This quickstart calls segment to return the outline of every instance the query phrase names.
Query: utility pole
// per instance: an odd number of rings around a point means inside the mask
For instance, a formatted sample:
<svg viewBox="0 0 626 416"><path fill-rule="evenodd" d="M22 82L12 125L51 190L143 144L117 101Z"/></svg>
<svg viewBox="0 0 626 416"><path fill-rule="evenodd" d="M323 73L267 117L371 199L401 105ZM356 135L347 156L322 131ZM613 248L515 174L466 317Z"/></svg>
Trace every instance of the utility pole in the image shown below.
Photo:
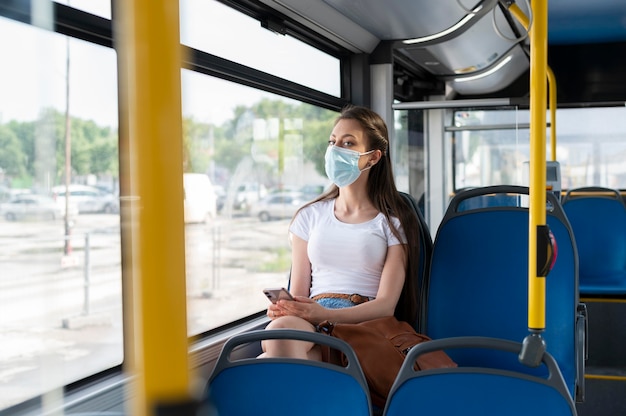
<svg viewBox="0 0 626 416"><path fill-rule="evenodd" d="M71 137L70 104L70 38L67 36L66 52L66 98L65 121L65 204L65 211L64 222L65 232L64 255L69 257L72 253L72 248L70 239L71 233L71 222L69 217L70 213L69 207L70 197L70 193L69 188L71 180Z"/></svg>

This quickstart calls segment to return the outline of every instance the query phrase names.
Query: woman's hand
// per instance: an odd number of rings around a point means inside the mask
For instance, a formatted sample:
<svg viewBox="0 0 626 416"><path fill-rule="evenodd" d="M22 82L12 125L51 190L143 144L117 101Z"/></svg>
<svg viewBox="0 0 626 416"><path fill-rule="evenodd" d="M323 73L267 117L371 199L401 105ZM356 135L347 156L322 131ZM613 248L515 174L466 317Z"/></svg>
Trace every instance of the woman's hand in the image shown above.
<svg viewBox="0 0 626 416"><path fill-rule="evenodd" d="M296 316L306 320L314 326L325 319L326 309L310 298L302 296L294 296L295 301L287 300L281 300L276 304L270 306L273 310L268 309L268 315L271 318L283 316Z"/></svg>
<svg viewBox="0 0 626 416"><path fill-rule="evenodd" d="M270 304L267 311L267 316L272 320L284 315L280 315L280 307L276 304Z"/></svg>

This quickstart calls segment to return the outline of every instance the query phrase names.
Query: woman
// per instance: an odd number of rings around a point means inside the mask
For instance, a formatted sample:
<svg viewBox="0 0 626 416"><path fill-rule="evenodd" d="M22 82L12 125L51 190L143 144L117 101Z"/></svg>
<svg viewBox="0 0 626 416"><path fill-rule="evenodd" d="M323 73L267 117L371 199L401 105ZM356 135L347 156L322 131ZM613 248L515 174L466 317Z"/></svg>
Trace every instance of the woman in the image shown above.
<svg viewBox="0 0 626 416"><path fill-rule="evenodd" d="M334 184L327 192L301 208L295 215L290 227L292 247L291 291L296 301L282 300L269 306L267 314L272 320L267 329L284 328L315 331L316 325L325 320L333 322L356 323L395 314L398 319L414 323L417 316L417 294L416 281L419 257L419 225L415 214L396 190L389 153L389 142L387 126L379 115L364 107L351 106L344 109L335 122L325 156L326 173ZM322 360L321 349L316 345L302 341L278 340L267 340L262 343L264 352L261 357L289 357Z"/></svg>

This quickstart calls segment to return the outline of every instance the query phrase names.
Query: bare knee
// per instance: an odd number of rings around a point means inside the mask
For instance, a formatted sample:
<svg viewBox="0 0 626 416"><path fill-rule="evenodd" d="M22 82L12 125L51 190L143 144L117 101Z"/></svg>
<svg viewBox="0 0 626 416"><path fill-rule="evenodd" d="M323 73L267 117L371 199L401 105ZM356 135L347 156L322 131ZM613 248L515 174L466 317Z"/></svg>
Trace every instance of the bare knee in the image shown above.
<svg viewBox="0 0 626 416"><path fill-rule="evenodd" d="M263 340L261 344L264 352L259 357L267 358L272 357L284 357L308 359L317 357L313 343L305 341L285 340ZM315 330L312 324L300 318L291 316L283 316L272 321L267 325L266 330L281 329L293 329L313 332Z"/></svg>
<svg viewBox="0 0 626 416"><path fill-rule="evenodd" d="M309 330L313 330L313 326L309 323L303 319L298 317L292 316L282 316L271 321L266 327L266 329L288 329Z"/></svg>

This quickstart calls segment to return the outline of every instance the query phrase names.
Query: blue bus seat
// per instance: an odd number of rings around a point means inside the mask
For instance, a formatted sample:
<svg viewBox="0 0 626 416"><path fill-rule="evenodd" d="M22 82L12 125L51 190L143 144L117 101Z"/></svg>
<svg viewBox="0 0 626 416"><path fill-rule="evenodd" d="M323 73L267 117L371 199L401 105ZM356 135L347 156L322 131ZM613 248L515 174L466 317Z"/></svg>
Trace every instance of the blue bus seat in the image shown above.
<svg viewBox="0 0 626 416"><path fill-rule="evenodd" d="M435 340L417 345L408 354L391 389L383 415L388 416L403 416L415 414L428 414L480 416L500 415L513 416L540 415L553 416L576 415L575 405L556 362L548 352L544 353L542 361L546 376L536 376L497 367L473 366L415 371L413 364L418 356L428 352L444 350L450 354L456 348L484 349L489 353L507 354L513 362L523 347L521 343L505 340L480 337L461 337Z"/></svg>
<svg viewBox="0 0 626 416"><path fill-rule="evenodd" d="M465 211L463 201L473 197L502 194L528 196L528 188L517 186L493 186L470 189L456 195L450 204L435 237L428 290L422 300L426 307L424 332L434 339L464 336L478 336L499 338L519 342L528 335L528 236L529 213L527 207L507 205L502 208L491 203L482 208L474 207ZM578 296L578 257L570 226L556 198L548 192L547 203L551 208L546 214L546 221L556 239L558 252L554 266L546 278L546 326L542 335L552 356L556 359L571 394L578 401L584 400L585 326L586 317ZM468 362L493 365L500 359L497 355L454 350L452 358L461 366ZM523 368L522 364L501 359L501 368L536 373L541 370Z"/></svg>
<svg viewBox="0 0 626 416"><path fill-rule="evenodd" d="M493 193L495 194L480 195L470 198L462 200L459 204L458 209L460 211L465 211L475 209L487 208L492 206L495 207L502 207L506 206L517 207L523 206L523 201L522 196L518 194L500 193ZM476 188L470 188L466 190L475 189Z"/></svg>
<svg viewBox="0 0 626 416"><path fill-rule="evenodd" d="M420 228L420 249L419 247L420 259L419 274L417 278L418 299L422 299L427 288L427 284L429 280L428 275L430 268L430 264L433 248L433 240L427 223L419 207L419 205L411 195L407 193L401 192L400 193L407 203L414 211L417 217ZM422 328L420 327L422 320L418 318L418 319L414 326L417 332L422 332ZM425 308L422 302L419 302L419 316L422 316L425 312Z"/></svg>
<svg viewBox="0 0 626 416"><path fill-rule="evenodd" d="M219 416L253 415L257 416L306 415L372 415L372 407L367 383L357 358L351 347L343 341L320 333L284 329L278 330L256 330L236 335L227 340L223 347L207 386L206 397ZM348 362L346 367L329 363L301 359L285 358L235 358L237 348L252 343L257 343L264 339L293 339L313 342L317 344L327 345L345 354Z"/></svg>
<svg viewBox="0 0 626 416"><path fill-rule="evenodd" d="M573 229L578 250L580 267L579 276L579 286L581 294L594 295L621 295L626 294L626 207L619 191L613 189L601 187L585 187L568 190L563 199L563 208Z"/></svg>

